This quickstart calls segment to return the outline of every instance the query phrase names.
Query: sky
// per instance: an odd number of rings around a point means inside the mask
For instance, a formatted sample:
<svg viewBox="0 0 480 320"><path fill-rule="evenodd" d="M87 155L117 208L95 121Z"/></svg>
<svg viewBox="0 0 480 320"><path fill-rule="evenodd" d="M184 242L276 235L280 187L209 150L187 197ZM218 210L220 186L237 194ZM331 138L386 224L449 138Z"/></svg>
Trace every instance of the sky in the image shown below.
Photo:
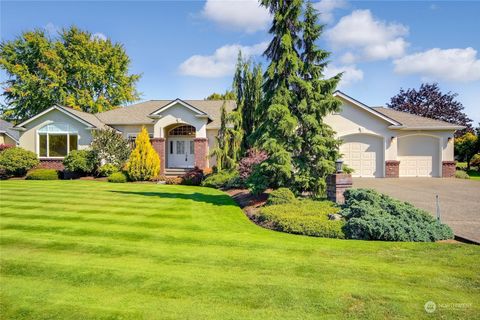
<svg viewBox="0 0 480 320"><path fill-rule="evenodd" d="M62 28L74 25L92 32L96 37L122 43L131 60L130 72L142 75L137 87L141 94L141 100L158 99L202 99L214 92L223 92L231 87L233 70L239 48L247 56L265 66L267 62L262 54L271 38L268 31L271 20L269 13L254 0L160 1L33 1L0 1L0 36L2 41L10 41L25 31L40 28L54 36ZM339 90L370 106L383 106L402 88L418 88L422 82L438 82L442 91L459 93L457 99L464 104L466 114L474 120L475 126L480 120L480 29L480 1L368 1L323 0L314 2L325 28L318 45L332 53L326 75L330 76L345 71ZM1 81L6 80L6 74L1 72Z"/></svg>

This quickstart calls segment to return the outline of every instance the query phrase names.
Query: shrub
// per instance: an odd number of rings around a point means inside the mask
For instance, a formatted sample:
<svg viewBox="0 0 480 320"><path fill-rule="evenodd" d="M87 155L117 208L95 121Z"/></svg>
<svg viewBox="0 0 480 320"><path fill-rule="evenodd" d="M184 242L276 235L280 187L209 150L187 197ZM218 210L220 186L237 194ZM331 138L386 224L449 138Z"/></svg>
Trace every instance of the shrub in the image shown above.
<svg viewBox="0 0 480 320"><path fill-rule="evenodd" d="M475 167L477 167L477 171L478 169L480 172L480 153L476 153L478 154L475 154L472 158L470 162L470 166Z"/></svg>
<svg viewBox="0 0 480 320"><path fill-rule="evenodd" d="M246 156L240 160L238 168L240 177L244 182L249 178L252 173L254 167L259 164L268 159L268 154L264 151L252 148L248 150Z"/></svg>
<svg viewBox="0 0 480 320"><path fill-rule="evenodd" d="M328 215L338 213L340 209L333 203L329 201L323 201L303 200L292 203L267 206L262 208L255 214L254 218L259 222L275 230L290 233L297 234L320 237L337 238L345 238L342 228L345 222L342 220L330 220Z"/></svg>
<svg viewBox="0 0 480 320"><path fill-rule="evenodd" d="M276 190L275 190L270 193L267 201L267 205L278 205L282 204L293 203L297 201L297 200L294 194L290 189L286 188L280 188Z"/></svg>
<svg viewBox="0 0 480 320"><path fill-rule="evenodd" d="M27 175L26 180L57 180L59 179L59 175L57 170L51 169L37 169L30 171Z"/></svg>
<svg viewBox="0 0 480 320"><path fill-rule="evenodd" d="M397 200L369 189L348 189L344 194L346 200L341 213L347 220L343 229L346 236L352 239L396 241L421 241L426 242L453 238L453 231L446 225L439 222L435 219L427 212L417 208L408 203Z"/></svg>
<svg viewBox="0 0 480 320"><path fill-rule="evenodd" d="M201 184L202 186L216 188L221 188L226 189L238 187L242 186L238 171L234 170L225 170L209 175Z"/></svg>
<svg viewBox="0 0 480 320"><path fill-rule="evenodd" d="M165 180L165 184L170 185L177 185L182 184L183 180L181 177L166 177Z"/></svg>
<svg viewBox="0 0 480 320"><path fill-rule="evenodd" d="M193 169L188 171L182 178L182 184L199 186L202 182L204 178L204 174L203 170L202 170L197 167Z"/></svg>
<svg viewBox="0 0 480 320"><path fill-rule="evenodd" d="M147 181L157 177L160 171L160 160L157 153L151 145L148 133L144 126L135 141L135 148L130 155L127 165L127 170L129 178L134 181Z"/></svg>
<svg viewBox="0 0 480 320"><path fill-rule="evenodd" d="M470 177L467 172L459 170L458 169L455 173L455 178L462 179L470 179Z"/></svg>
<svg viewBox="0 0 480 320"><path fill-rule="evenodd" d="M12 147L4 150L0 153L0 166L4 172L5 176L24 176L27 172L27 171L36 166L39 162L35 153L24 149L19 147Z"/></svg>
<svg viewBox="0 0 480 320"><path fill-rule="evenodd" d="M15 147L14 145L6 144L0 144L0 152L2 152L3 150L7 150L6 149Z"/></svg>
<svg viewBox="0 0 480 320"><path fill-rule="evenodd" d="M125 174L121 172L114 172L108 176L107 181L113 183L123 183L127 182L127 178Z"/></svg>
<svg viewBox="0 0 480 320"><path fill-rule="evenodd" d="M112 164L119 168L122 168L128 159L131 151L131 147L127 140L122 137L123 136L113 129L103 129L101 130L94 130L92 134L93 134L93 140L91 145L93 150L97 153L98 157L103 161L108 164Z"/></svg>
<svg viewBox="0 0 480 320"><path fill-rule="evenodd" d="M98 159L96 153L92 150L73 150L64 158L63 162L65 169L69 172L76 173L82 175L89 174L93 173L96 169L98 165Z"/></svg>
<svg viewBox="0 0 480 320"><path fill-rule="evenodd" d="M113 164L109 163L108 163L98 168L98 175L101 177L107 177L116 172L118 172L120 171L118 167Z"/></svg>
<svg viewBox="0 0 480 320"><path fill-rule="evenodd" d="M465 170L463 171L467 170L467 163L465 162L457 162L456 165L456 170Z"/></svg>
<svg viewBox="0 0 480 320"><path fill-rule="evenodd" d="M204 168L203 171L204 176L207 176L213 173L213 168Z"/></svg>

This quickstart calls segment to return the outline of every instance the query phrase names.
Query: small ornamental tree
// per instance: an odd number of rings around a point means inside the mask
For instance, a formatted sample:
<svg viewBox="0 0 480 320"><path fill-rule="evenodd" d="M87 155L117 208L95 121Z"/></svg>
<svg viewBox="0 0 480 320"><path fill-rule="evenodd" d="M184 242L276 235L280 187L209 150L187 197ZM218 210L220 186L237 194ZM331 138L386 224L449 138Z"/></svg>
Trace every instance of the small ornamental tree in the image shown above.
<svg viewBox="0 0 480 320"><path fill-rule="evenodd" d="M142 127L142 131L137 137L135 141L135 147L130 156L127 166L127 170L130 180L135 181L145 181L150 180L158 175L160 171L160 160L156 152L150 142L148 133L145 127Z"/></svg>
<svg viewBox="0 0 480 320"><path fill-rule="evenodd" d="M268 159L268 154L264 151L253 148L248 150L246 156L240 160L238 168L240 177L243 180L247 180L252 173L255 166L259 164Z"/></svg>
<svg viewBox="0 0 480 320"><path fill-rule="evenodd" d="M460 161L464 161L467 162L467 170L470 170L471 161L474 155L480 152L479 147L478 140L479 142L479 137L470 132L468 132L462 136L455 139L455 153L457 157Z"/></svg>
<svg viewBox="0 0 480 320"><path fill-rule="evenodd" d="M106 129L93 131L93 135L92 148L97 154L103 164L112 164L118 168L122 168L128 159L131 152L131 147L127 140L122 137L123 136L113 129L108 128Z"/></svg>

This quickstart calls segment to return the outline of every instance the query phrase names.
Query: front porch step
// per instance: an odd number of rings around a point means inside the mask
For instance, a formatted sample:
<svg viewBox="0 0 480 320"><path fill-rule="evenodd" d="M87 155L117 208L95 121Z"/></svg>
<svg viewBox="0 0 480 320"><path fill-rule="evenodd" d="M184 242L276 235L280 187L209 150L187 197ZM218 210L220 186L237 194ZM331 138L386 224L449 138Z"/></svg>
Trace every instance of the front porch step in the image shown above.
<svg viewBox="0 0 480 320"><path fill-rule="evenodd" d="M165 174L163 175L170 177L174 177L183 176L184 174L190 170L191 169L185 168L165 168Z"/></svg>

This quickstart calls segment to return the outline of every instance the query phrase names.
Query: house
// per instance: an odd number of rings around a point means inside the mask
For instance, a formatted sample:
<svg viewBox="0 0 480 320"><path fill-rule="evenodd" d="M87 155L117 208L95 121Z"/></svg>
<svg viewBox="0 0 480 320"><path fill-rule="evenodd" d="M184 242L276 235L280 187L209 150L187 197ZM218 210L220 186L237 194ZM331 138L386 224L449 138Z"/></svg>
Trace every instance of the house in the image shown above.
<svg viewBox="0 0 480 320"><path fill-rule="evenodd" d="M220 126L220 112L223 101L193 100L152 100L96 114L90 114L62 106L54 106L14 127L19 133L19 146L37 153L44 167L60 168L63 157L72 150L88 148L92 139L92 131L108 127L116 129L127 139L134 139L143 126L149 131L152 144L161 159L161 171L166 172L180 168L198 167L203 168L214 166L216 160L208 155L214 146L217 133ZM380 107L370 107L337 90L335 94L342 102L341 111L327 116L325 122L331 125L343 142L341 149L345 163L354 169L354 175L362 177L414 177L418 176L435 177L449 177L454 175L455 169L453 150L454 132L463 127L440 121L421 117ZM229 112L235 108L234 101L226 101L226 108Z"/></svg>
<svg viewBox="0 0 480 320"><path fill-rule="evenodd" d="M15 130L13 130L14 125L4 120L0 119L0 145L12 145L14 146L18 144L19 136L19 132Z"/></svg>

